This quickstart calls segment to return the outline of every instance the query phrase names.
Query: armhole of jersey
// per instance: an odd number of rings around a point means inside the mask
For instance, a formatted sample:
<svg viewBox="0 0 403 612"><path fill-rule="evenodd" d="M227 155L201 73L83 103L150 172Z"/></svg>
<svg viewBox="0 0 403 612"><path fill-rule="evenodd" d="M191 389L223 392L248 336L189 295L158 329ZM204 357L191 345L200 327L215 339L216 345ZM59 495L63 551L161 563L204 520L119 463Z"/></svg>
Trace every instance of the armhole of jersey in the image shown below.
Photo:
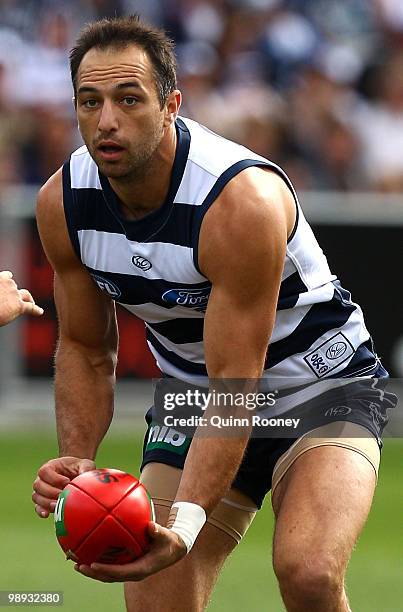
<svg viewBox="0 0 403 612"><path fill-rule="evenodd" d="M202 222L206 213L229 181L240 172L245 169L253 166L269 168L283 179L293 196L296 208L296 216L294 226L288 239L287 244L291 241L295 234L297 229L299 217L299 208L296 193L289 178L281 168L272 162L259 160L246 159L238 162L230 167L219 177L207 196L198 209L196 213L197 217L193 229L192 243L193 245L193 262L198 272L203 275L198 263L199 241Z"/></svg>
<svg viewBox="0 0 403 612"><path fill-rule="evenodd" d="M75 252L80 260L81 262L81 253L77 230L77 211L71 186L70 163L70 159L64 163L62 171L63 185L63 204L67 228L71 242Z"/></svg>

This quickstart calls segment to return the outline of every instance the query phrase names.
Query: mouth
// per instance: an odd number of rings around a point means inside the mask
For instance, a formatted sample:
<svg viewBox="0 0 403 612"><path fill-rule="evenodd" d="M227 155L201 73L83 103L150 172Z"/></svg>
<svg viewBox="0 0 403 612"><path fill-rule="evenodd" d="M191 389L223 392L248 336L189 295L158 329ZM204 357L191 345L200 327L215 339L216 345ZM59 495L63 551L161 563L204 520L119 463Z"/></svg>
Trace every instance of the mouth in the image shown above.
<svg viewBox="0 0 403 612"><path fill-rule="evenodd" d="M115 143L103 143L97 146L97 150L101 158L106 161L114 161L120 159L124 151L124 147L121 146Z"/></svg>

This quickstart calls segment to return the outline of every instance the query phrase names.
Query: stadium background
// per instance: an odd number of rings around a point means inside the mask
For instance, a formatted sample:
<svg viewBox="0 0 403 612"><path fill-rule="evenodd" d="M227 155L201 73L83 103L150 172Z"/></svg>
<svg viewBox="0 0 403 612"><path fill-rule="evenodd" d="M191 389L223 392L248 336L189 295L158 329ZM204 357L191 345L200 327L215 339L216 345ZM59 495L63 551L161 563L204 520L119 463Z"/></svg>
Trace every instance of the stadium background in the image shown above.
<svg viewBox="0 0 403 612"><path fill-rule="evenodd" d="M51 272L39 244L33 217L36 191L80 143L71 101L67 54L79 27L93 18L138 12L155 24L165 27L177 43L180 87L184 94L183 115L195 118L221 134L246 145L283 166L301 195L301 203L336 273L363 307L379 353L394 377L403 377L402 285L399 270L402 248L403 198L403 4L398 0L151 0L2 0L0 7L0 269L12 269L20 286L28 286L46 313L41 319L22 320L0 330L0 455L2 470L0 517L0 547L3 563L0 590L64 590L64 610L122 610L120 586L96 584L75 574L54 541L52 523L35 518L30 500L31 483L39 464L56 453L52 408L52 357L56 336ZM369 612L395 612L401 609L400 576L402 529L402 441L397 436L386 441L381 479L371 517L353 558L347 579L354 610ZM116 419L101 451L98 464L120 467L136 473L140 452L142 414L150 399L150 377L158 373L146 347L141 324L123 311L119 313L121 338ZM282 609L270 564L272 519L268 503L224 572L210 607L212 611Z"/></svg>

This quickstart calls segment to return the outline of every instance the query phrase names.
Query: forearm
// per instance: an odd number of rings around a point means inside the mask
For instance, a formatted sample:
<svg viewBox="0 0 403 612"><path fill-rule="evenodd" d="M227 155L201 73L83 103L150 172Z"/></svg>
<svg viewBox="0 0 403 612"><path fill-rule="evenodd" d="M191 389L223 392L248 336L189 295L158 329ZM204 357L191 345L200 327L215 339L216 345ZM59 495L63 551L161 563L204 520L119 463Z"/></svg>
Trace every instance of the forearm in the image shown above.
<svg viewBox="0 0 403 612"><path fill-rule="evenodd" d="M60 456L71 456L94 459L98 448L109 427L113 414L113 398L114 394L116 355L112 353L101 355L92 354L75 343L61 342L56 355L55 393L57 430Z"/></svg>
<svg viewBox="0 0 403 612"><path fill-rule="evenodd" d="M207 515L211 513L230 487L240 465L249 437L249 430L242 431L242 437L228 437L224 439L220 437L195 437L190 447L175 501L184 501L191 502L203 507Z"/></svg>
<svg viewBox="0 0 403 612"><path fill-rule="evenodd" d="M202 507L208 516L231 486L241 463L248 442L252 432L250 412L246 407L246 397L255 392L257 379L261 369L258 362L254 368L254 363L251 358L247 378L235 378L231 369L220 371L220 375L210 380L213 384L209 389L216 392L215 401L209 405L204 415L206 425L199 426L190 446L177 494L175 501L186 501L194 503ZM224 418L226 421L243 424L231 426L224 435L217 435L217 429L213 424L213 417ZM223 398L232 396L232 405L227 405L225 399L220 406L220 392ZM243 401L239 402L239 397L243 397Z"/></svg>

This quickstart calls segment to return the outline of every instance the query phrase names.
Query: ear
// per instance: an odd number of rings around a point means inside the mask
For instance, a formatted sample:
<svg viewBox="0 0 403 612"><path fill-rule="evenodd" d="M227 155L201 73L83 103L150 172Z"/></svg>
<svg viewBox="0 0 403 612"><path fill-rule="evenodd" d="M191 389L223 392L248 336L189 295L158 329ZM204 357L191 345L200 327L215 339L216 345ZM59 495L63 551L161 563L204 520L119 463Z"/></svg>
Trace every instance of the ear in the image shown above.
<svg viewBox="0 0 403 612"><path fill-rule="evenodd" d="M182 93L178 90L174 90L168 97L165 107L165 111L164 126L167 127L171 124L174 123L178 115L182 100Z"/></svg>
<svg viewBox="0 0 403 612"><path fill-rule="evenodd" d="M74 110L77 111L77 99L74 95L72 98L72 102L74 107ZM77 119L77 128L79 133L81 134L81 132L78 117Z"/></svg>

